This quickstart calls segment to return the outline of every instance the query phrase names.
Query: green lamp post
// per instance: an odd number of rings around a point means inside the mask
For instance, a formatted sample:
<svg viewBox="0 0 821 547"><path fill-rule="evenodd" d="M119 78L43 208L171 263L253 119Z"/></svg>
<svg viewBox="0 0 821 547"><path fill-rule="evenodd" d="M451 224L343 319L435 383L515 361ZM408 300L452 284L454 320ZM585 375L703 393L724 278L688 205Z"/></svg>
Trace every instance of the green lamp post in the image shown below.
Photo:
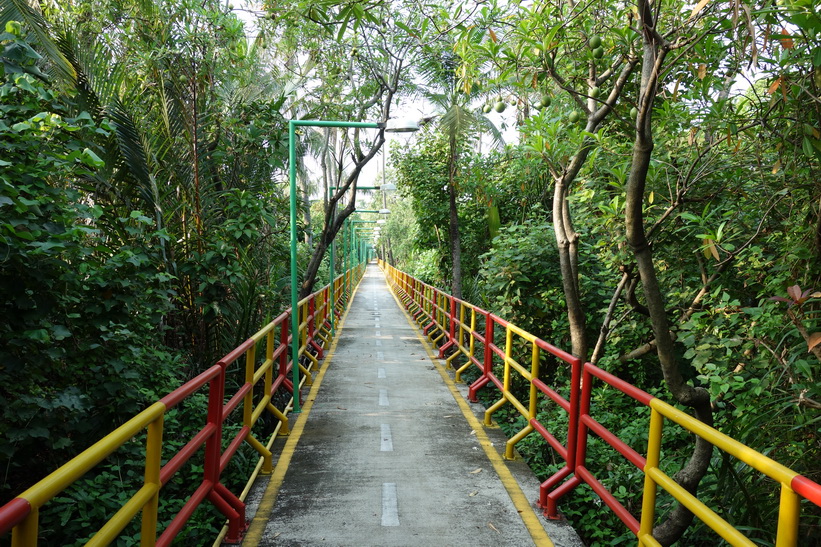
<svg viewBox="0 0 821 547"><path fill-rule="evenodd" d="M370 128L375 129L384 129L385 124L365 122L327 121L321 120L293 120L289 120L289 172L290 194L290 260L291 282L291 316L292 356L293 413L300 413L299 386L299 348L300 342L299 327L297 256L297 196L296 173L296 127L303 127Z"/></svg>
<svg viewBox="0 0 821 547"><path fill-rule="evenodd" d="M335 258L335 245L333 240L330 245L329 254L329 300L334 303ZM376 210L375 209L357 210L354 212L363 213L375 213L385 215L390 214L390 210L385 208ZM356 190L368 191L373 190L379 190L383 188L378 186L358 186ZM330 319L332 336L335 336L335 327L336 325L334 313L331 313ZM330 186L328 190L329 199L333 192L339 188L336 186ZM343 243L346 243L345 235L347 228L347 223L342 231L343 235ZM343 252L343 262L347 255Z"/></svg>
<svg viewBox="0 0 821 547"><path fill-rule="evenodd" d="M418 122L409 120L392 120L387 123L359 122L315 120L297 120L291 119L289 123L289 172L290 194L290 252L291 288L291 317L293 396L293 413L300 413L299 388L299 325L297 259L297 198L296 175L296 127L319 127L380 129L390 132L412 132L419 129ZM377 189L377 187L361 187L357 189Z"/></svg>

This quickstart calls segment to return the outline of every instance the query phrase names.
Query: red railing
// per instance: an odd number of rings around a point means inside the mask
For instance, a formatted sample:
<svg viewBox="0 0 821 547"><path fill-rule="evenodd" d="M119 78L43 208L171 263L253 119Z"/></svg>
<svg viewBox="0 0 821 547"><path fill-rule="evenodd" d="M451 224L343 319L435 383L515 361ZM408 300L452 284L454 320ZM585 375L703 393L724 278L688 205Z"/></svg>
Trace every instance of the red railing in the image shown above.
<svg viewBox="0 0 821 547"><path fill-rule="evenodd" d="M169 545L183 528L194 512L207 498L228 521L225 541L238 544L246 527L245 503L220 482L223 472L242 444L247 442L260 454L261 460L249 482L253 480L257 472L272 473L271 447L275 436L289 433L287 413L292 406L294 388L291 378L293 363L289 358L291 312L290 308L211 367L158 401L56 471L21 494L0 509L0 536L12 530L14 547L36 545L39 534L38 515L44 505L121 446L143 431L147 431L144 484L98 532L90 542L97 544L107 544L114 540L138 513L142 512L141 545ZM356 278L360 278L365 266L359 266L335 280L335 303L329 303L329 287L325 287L300 302L300 358L315 365L322 354L324 344L330 340L330 312L344 309ZM207 386L208 400L204 426L163 464L163 429L167 412ZM159 491L199 452L203 453L204 467L201 480L161 535L157 537ZM255 438L252 427L265 412L271 413L279 422L266 445ZM245 356L244 381L227 402L225 391L229 367ZM241 404L243 408L241 426L235 434L227 436L224 426ZM282 411L272 404L275 393L283 390L293 396ZM301 384L311 384L311 371L300 363L296 363L302 372ZM260 364L256 356L257 348L264 345L265 357Z"/></svg>
<svg viewBox="0 0 821 547"><path fill-rule="evenodd" d="M540 486L540 506L546 509L546 515L557 518L556 501L573 487L553 490L559 483L573 473L576 465L577 430L580 390L581 364L580 360L548 343L529 334L490 312L440 291L383 263L401 300L427 336L435 343L440 340L445 341L439 348L439 358L445 358L449 367L454 359L463 354L468 362L456 370L455 375L457 382L468 368L475 367L481 373L469 387L469 400L477 403L477 391L492 383L503 396L485 413L485 425L491 425L493 413L504 404L518 401L508 389L509 374L500 379L494 372L495 365L512 362L513 335L524 340L535 354L532 364L537 368L524 374L530 379L529 408L525 410L520 403L516 405L527 420L527 426L507 442L506 457L512 458L515 444L531 432L536 430L564 460L566 464ZM546 352L570 367L569 401L539 378L538 363L541 352ZM551 401L568 414L569 427L565 435L551 430L538 419L537 404L539 394ZM494 336L498 332L506 332L504 348L497 346ZM482 349L481 359L476 356L477 343ZM564 445L558 437L567 438Z"/></svg>
<svg viewBox="0 0 821 547"><path fill-rule="evenodd" d="M821 486L613 375L589 363L585 363L485 310L449 295L380 261L394 291L431 341L439 343L439 356L449 364L462 355L467 361L454 372L456 381L469 368L478 368L479 376L469 387L468 398L475 403L478 390L492 383L503 397L486 410L485 425L491 425L491 415L505 404L512 404L527 421L527 425L507 442L505 457L512 458L515 444L535 430L563 459L566 465L540 485L539 504L549 518L558 518L557 501L581 484L587 484L639 540L639 545L659 545L651 533L654 522L656 489L660 486L695 514L719 535L734 545L753 545L744 535L659 469L659 458L662 439L662 421L666 419L705 439L718 448L781 484L781 493L776 546L796 546L801 497L821 507ZM647 456L643 456L595 419L591 412L591 395L595 380L605 383L650 409ZM603 440L645 475L643 489L641 518L637 519L596 476L587 466L587 445L591 432ZM569 401L539 378L540 359L545 352L569 367ZM553 431L538 420L537 412L548 399L568 414L567 435ZM528 382L529 395L523 403L511 391L511 374L517 374ZM529 369L516 361L523 348L531 350L531 364ZM503 331L505 335L504 348L496 343L496 338ZM503 378L498 377L496 370L503 370ZM567 438L564 445L558 438Z"/></svg>

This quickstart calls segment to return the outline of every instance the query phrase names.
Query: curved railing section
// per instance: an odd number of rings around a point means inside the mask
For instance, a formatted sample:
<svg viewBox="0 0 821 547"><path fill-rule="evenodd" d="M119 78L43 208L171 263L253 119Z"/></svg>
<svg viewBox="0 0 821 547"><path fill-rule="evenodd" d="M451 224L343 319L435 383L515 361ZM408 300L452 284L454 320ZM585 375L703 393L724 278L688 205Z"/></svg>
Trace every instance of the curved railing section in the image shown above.
<svg viewBox="0 0 821 547"><path fill-rule="evenodd" d="M505 457L512 460L515 445L528 435L536 431L564 460L566 465L540 485L539 504L548 518L558 518L557 500L581 484L587 484L628 528L637 536L640 545L660 545L652 535L658 487L662 488L690 510L709 527L732 545L754 545L743 533L699 500L660 469L663 422L667 420L708 441L719 449L779 483L781 489L776 546L783 547L798 545L798 528L802 498L821 507L821 486L640 389L593 365L580 360L497 316L474 305L447 294L380 261L392 289L429 339L439 347L439 355L450 367L459 356L466 360L455 372L457 382L469 368L478 369L479 376L469 387L468 398L475 403L478 390L491 385L498 389L501 398L486 410L483 424L491 426L493 414L504 405L511 404L525 420L527 425L506 442ZM646 455L639 454L599 422L591 409L592 386L597 382L603 382L650 409ZM591 432L606 442L644 474L644 480L640 519L635 518L598 479L586 463L587 445ZM539 377L544 352L569 369L569 386L548 386ZM538 419L537 409L554 404L568 415L567 431L553 431ZM512 384L526 382L528 397L522 401L511 390ZM497 345L503 334L504 343Z"/></svg>
<svg viewBox="0 0 821 547"><path fill-rule="evenodd" d="M169 545L184 527L195 510L208 499L228 521L224 534L226 543L239 543L247 526L244 501L221 483L221 475L242 444L247 442L260 454L260 460L249 481L249 485L259 473L270 474L273 470L271 448L276 437L289 433L287 413L293 408L293 362L289 359L291 312L289 308L210 368L153 404L51 474L0 508L0 536L12 530L12 546L36 546L39 533L38 516L47 503L118 449L138 435L147 433L143 486L100 529L86 545L108 545L141 512L141 546ZM299 351L300 387L312 384L312 376L331 337L332 313L335 318L341 314L365 268L363 263L334 279L333 289L328 285L299 302ZM205 425L175 454L164 454L163 430L169 411L200 391L207 391L207 415L202 417ZM158 509L162 489L191 458L202 451L204 466L200 483L192 485L192 491L182 508L158 536ZM254 437L252 427L267 412L278 421L266 444ZM244 359L244 367L233 367L245 376L230 385L240 384L238 390L228 398L225 392L231 365ZM223 426L241 406L240 431L229 436ZM271 401L279 391L291 394L290 402L281 411Z"/></svg>

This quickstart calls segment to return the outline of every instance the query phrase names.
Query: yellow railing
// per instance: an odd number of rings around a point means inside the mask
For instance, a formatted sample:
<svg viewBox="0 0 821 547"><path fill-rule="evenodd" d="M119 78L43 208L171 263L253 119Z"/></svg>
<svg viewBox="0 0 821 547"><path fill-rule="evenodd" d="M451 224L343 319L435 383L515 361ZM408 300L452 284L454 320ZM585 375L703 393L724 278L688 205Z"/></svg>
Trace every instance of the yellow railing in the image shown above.
<svg viewBox="0 0 821 547"><path fill-rule="evenodd" d="M37 545L39 533L39 514L46 504L114 452L137 436L146 433L144 476L143 483L130 498L93 536L87 545L106 545L114 541L138 513L142 512L140 540L142 546L168 545L181 530L197 507L207 498L228 519L228 525L220 535L230 542L238 543L246 526L243 499L249 488L238 498L220 483L221 474L241 445L247 442L261 455L260 459L249 480L249 485L259 473L270 474L273 468L271 449L276 436L288 434L288 417L293 398L282 411L272 404L272 397L279 389L291 393L311 380L311 371L297 363L303 374L299 386L293 386L289 377L293 364L289 359L290 332L290 314L287 310L210 368L146 409L42 480L0 508L0 536L12 529L12 547L29 547ZM343 311L357 279L362 277L365 266L360 265L334 280L335 302L328 301L329 287L325 287L298 303L299 322L300 357L309 359L314 368L322 354L322 342L330 339L330 314ZM208 385L207 424L174 454L164 454L164 421L170 410ZM161 490L198 451L203 451L204 467L202 479L179 512L157 538L159 497ZM227 367L245 357L242 386L225 402ZM252 432L254 425L267 410L278 422L266 445L256 439ZM240 430L231 437L222 426L241 403L243 407ZM257 348L264 345L265 358L260 363L257 357ZM254 388L262 383L262 395ZM161 461L170 456L164 466Z"/></svg>
<svg viewBox="0 0 821 547"><path fill-rule="evenodd" d="M641 524L638 535L641 545L659 545L651 535L654 518L656 490L659 485L685 506L729 543L733 545L754 546L753 542L679 485L659 468L663 423L664 417L711 443L716 447L748 465L779 483L781 489L779 517L777 527L777 547L788 547L798 545L797 535L800 513L800 496L791 488L799 474L712 428L659 399L653 399L650 403L651 410L645 479ZM816 487L816 505L819 492Z"/></svg>
<svg viewBox="0 0 821 547"><path fill-rule="evenodd" d="M589 363L584 363L518 327L474 305L454 298L380 261L394 291L431 340L442 341L439 354L450 365L461 356L467 361L455 371L457 380L470 368L478 369L481 376L470 385L469 398L476 402L476 391L490 384L494 384L502 396L485 413L484 425L491 425L493 413L506 404L511 404L526 421L526 426L514 435L506 445L505 456L512 459L515 445L534 431L539 433L567 464L540 486L540 504L548 517L558 517L557 500L583 482L588 484L637 537L639 545L655 546L659 544L651 534L655 518L657 487L663 488L730 544L741 546L755 545L745 535L663 472L659 467L662 442L662 423L665 418L709 442L721 450L778 483L781 489L776 537L776 547L799 546L798 530L801 498L821 507L821 486L655 397ZM590 409L592 387L597 378L650 409L646 457L639 454L596 420ZM586 466L587 441L592 431L645 474L640 520L629 512ZM566 399L539 379L541 356L545 351L569 367L569 385L561 386L570 396ZM565 445L538 420L537 411L549 399L569 414ZM512 392L511 385L514 374L528 383L527 400L521 400ZM493 336L503 328L505 343L498 347ZM514 351L529 355L529 366L517 360ZM477 357L477 347L482 347L482 355Z"/></svg>

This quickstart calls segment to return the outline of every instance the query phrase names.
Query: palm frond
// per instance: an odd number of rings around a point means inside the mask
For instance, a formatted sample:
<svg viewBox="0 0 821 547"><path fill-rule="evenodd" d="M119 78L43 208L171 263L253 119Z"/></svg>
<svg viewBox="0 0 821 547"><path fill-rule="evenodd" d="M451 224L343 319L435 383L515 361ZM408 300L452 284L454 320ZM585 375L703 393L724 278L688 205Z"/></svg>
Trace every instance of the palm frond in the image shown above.
<svg viewBox="0 0 821 547"><path fill-rule="evenodd" d="M35 35L36 40L45 56L58 76L72 83L76 82L76 74L71 64L62 53L56 42L52 39L48 23L39 10L34 7L26 0L0 0L0 28L4 28L8 21L17 21L25 24L26 28Z"/></svg>
<svg viewBox="0 0 821 547"><path fill-rule="evenodd" d="M446 135L450 138L457 138L469 132L477 126L478 121L476 115L464 106L458 103L451 105L449 109L442 115L439 122L439 126Z"/></svg>
<svg viewBox="0 0 821 547"><path fill-rule="evenodd" d="M448 110L450 106L450 99L449 94L435 91L431 89L421 87L417 90L419 96L432 104L441 112Z"/></svg>
<svg viewBox="0 0 821 547"><path fill-rule="evenodd" d="M57 33L56 43L63 55L71 65L76 75L75 86L80 95L82 106L88 111L93 113L98 112L118 99L125 77L125 71L121 63L112 63L112 54L102 42L86 43L80 44L74 31L69 28L64 28Z"/></svg>
<svg viewBox="0 0 821 547"><path fill-rule="evenodd" d="M155 201L152 178L149 168L148 159L140 134L129 111L118 98L106 109L106 113L113 122L119 148L128 172L136 183L141 200L148 205L152 211L156 210L158 204Z"/></svg>
<svg viewBox="0 0 821 547"><path fill-rule="evenodd" d="M491 119L483 115L480 114L476 116L476 121L477 125L483 133L487 133L491 138L491 144L497 148L502 148L505 144L502 133L499 129L493 122Z"/></svg>
<svg viewBox="0 0 821 547"><path fill-rule="evenodd" d="M456 54L448 50L442 50L421 56L416 66L416 70L428 86L446 90L447 93L456 88L457 82L456 70L461 59Z"/></svg>

